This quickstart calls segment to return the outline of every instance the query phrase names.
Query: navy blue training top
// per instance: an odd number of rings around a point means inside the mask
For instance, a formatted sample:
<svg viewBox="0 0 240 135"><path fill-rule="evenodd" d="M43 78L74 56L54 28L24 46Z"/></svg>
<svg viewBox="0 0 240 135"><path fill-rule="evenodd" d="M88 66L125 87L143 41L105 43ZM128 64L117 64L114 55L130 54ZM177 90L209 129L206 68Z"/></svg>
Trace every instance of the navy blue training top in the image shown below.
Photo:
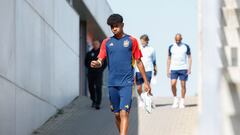
<svg viewBox="0 0 240 135"><path fill-rule="evenodd" d="M142 54L139 48L139 47L138 43L136 39L129 35L125 35L125 36L119 39L113 36L113 37L108 38L103 41L101 47L100 52L98 56L98 58L104 60L106 57L107 61L109 74L108 72L108 86L126 86L133 85L134 69L135 60L136 60L142 57Z"/></svg>

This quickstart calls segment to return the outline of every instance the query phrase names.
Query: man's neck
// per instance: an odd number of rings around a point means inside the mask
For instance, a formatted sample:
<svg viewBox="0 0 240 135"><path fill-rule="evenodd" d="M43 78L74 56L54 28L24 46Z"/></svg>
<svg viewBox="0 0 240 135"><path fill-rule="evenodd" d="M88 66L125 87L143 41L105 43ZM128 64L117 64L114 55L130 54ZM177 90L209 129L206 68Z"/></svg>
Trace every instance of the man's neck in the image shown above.
<svg viewBox="0 0 240 135"><path fill-rule="evenodd" d="M100 48L93 48L94 51L96 51Z"/></svg>
<svg viewBox="0 0 240 135"><path fill-rule="evenodd" d="M117 38L120 39L126 35L123 33L118 34L115 35L113 36Z"/></svg>
<svg viewBox="0 0 240 135"><path fill-rule="evenodd" d="M178 42L180 43L176 43L176 45L180 46L182 43L183 42Z"/></svg>
<svg viewBox="0 0 240 135"><path fill-rule="evenodd" d="M144 45L143 44L143 48L148 46L148 44Z"/></svg>

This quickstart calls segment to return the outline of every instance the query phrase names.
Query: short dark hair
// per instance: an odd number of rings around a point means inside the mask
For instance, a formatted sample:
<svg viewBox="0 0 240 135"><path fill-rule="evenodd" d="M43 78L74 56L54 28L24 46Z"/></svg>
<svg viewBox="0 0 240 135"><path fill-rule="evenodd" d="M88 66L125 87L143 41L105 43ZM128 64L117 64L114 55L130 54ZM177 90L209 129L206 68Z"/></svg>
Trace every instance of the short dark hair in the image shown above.
<svg viewBox="0 0 240 135"><path fill-rule="evenodd" d="M120 23L123 23L123 17L119 14L113 14L109 16L107 20L107 24L110 26Z"/></svg>
<svg viewBox="0 0 240 135"><path fill-rule="evenodd" d="M180 33L178 33L174 36L178 36L177 35L182 37L182 34Z"/></svg>
<svg viewBox="0 0 240 135"><path fill-rule="evenodd" d="M141 36L140 39L144 39L143 40L148 42L149 40L149 38L147 34L145 34Z"/></svg>

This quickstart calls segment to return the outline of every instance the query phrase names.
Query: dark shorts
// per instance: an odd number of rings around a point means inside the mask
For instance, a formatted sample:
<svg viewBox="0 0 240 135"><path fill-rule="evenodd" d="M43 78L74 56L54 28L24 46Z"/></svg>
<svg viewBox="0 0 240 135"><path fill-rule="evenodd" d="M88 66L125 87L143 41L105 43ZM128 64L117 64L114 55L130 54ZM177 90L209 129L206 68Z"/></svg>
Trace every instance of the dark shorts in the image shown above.
<svg viewBox="0 0 240 135"><path fill-rule="evenodd" d="M132 86L110 86L108 87L109 91L109 96L111 104L111 109L114 113L121 112L119 111L124 110L128 112L130 111L132 100Z"/></svg>
<svg viewBox="0 0 240 135"><path fill-rule="evenodd" d="M140 73L141 72L136 72L136 84L139 85L143 84L144 82L144 81ZM152 76L152 71L148 71L147 73L146 71L146 76L148 81L149 81L150 84Z"/></svg>
<svg viewBox="0 0 240 135"><path fill-rule="evenodd" d="M178 78L183 81L187 81L188 79L188 77L187 70L171 70L171 80L176 79L177 81Z"/></svg>

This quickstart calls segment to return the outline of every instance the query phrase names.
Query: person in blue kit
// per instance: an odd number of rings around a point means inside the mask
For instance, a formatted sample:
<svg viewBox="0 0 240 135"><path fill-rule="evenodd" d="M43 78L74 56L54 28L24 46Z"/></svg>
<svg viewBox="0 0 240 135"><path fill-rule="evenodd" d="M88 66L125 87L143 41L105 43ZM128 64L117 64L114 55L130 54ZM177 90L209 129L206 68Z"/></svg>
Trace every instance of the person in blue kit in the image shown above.
<svg viewBox="0 0 240 135"><path fill-rule="evenodd" d="M134 63L136 62L138 68L143 78L144 82L144 89L151 94L151 89L148 81L146 77L144 66L141 60L142 54L139 47L137 40L131 36L124 33L123 29L124 25L122 16L118 14L111 14L107 20L107 24L111 27L111 31L113 32L113 36L105 39L102 43L99 55L98 56L98 60L91 61L91 67L96 68L100 68L105 59L107 59L108 71L109 71L108 78L108 82L109 96L111 104L111 109L115 114L116 124L119 131L120 135L127 135L129 116L131 106L132 98L132 88L134 81Z"/></svg>

